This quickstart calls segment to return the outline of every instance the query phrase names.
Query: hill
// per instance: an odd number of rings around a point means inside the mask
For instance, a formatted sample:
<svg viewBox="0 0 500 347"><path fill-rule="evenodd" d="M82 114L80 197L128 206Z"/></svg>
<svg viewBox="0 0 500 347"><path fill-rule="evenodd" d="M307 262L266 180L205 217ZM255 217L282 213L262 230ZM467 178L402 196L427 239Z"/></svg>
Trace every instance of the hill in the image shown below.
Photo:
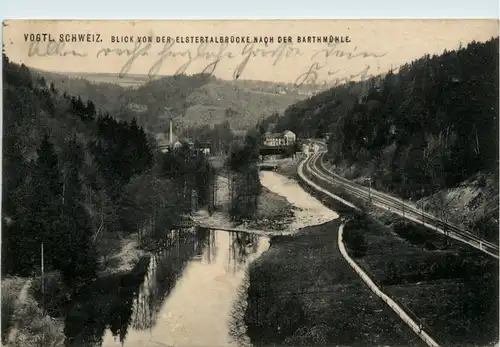
<svg viewBox="0 0 500 347"><path fill-rule="evenodd" d="M162 153L155 149L155 143L133 117L130 121L119 120L96 108L92 100L83 101L81 96L62 92L42 76L23 65L14 64L4 53L2 63L3 75L2 204L2 345L25 346L43 336L46 343L50 344L64 333L67 341L72 339L71 326L73 299L101 281L120 281L149 258L146 246L165 240L165 230L169 230L191 209L192 197L184 192L196 192L198 206L207 206L211 200L209 187L214 176L211 165L205 156L186 147L172 153ZM86 81L76 80L78 86L89 95L96 92ZM19 286L26 288L23 300L19 300ZM117 91L117 87L101 84L101 88Z"/></svg>
<svg viewBox="0 0 500 347"><path fill-rule="evenodd" d="M199 204L205 204L208 198L206 186L211 174L207 158L189 150L165 155L155 149L155 143L133 117L130 121L119 120L98 110L92 100L85 101L78 95L71 96L58 90L55 85L25 66L13 63L3 54L3 124L2 255L2 274L30 275L39 257L40 243L44 243L47 253L47 270L54 269L61 271L67 283L74 283L75 276L91 277L105 266L100 260L111 250L97 250L104 242L96 237L119 237L125 239L126 235L147 229L146 221L162 218L157 224L158 229L174 222L186 209L191 200L182 195L182 188L199 190ZM70 267L78 263L84 268L76 270ZM80 86L87 86L86 82L78 81ZM182 176L182 182L176 181Z"/></svg>
<svg viewBox="0 0 500 347"><path fill-rule="evenodd" d="M130 120L135 117L142 126L154 135L168 132L168 120L173 118L175 133L182 133L189 128L195 128L205 125L215 125L228 121L232 130L246 130L273 114L282 114L287 107L315 92L310 86L296 87L290 84L275 83L260 81L223 81L207 75L192 75L166 76L150 80L147 76L133 75L121 79L112 74L61 74L37 70L49 83L53 82L57 89L72 95L80 95L83 101L92 100L98 109L116 115L119 119Z"/></svg>
<svg viewBox="0 0 500 347"><path fill-rule="evenodd" d="M368 81L336 87L293 105L286 109L284 117L277 119L277 131L290 129L303 137L321 137L329 135L328 150L330 164L334 169L348 177L362 182L368 177L372 178L374 187L414 200L422 199L418 204L426 204L431 210L445 219L450 218L468 228L474 229L485 237L498 240L498 59L499 50L498 37L483 43L475 42L454 51L444 51L442 55L425 56L401 67L398 71Z"/></svg>

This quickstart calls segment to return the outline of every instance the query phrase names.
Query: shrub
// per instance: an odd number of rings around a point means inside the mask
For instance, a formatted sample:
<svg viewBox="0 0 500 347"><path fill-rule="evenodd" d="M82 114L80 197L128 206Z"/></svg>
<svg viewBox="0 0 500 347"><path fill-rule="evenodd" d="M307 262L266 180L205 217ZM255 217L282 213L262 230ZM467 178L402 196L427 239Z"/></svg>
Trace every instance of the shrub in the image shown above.
<svg viewBox="0 0 500 347"><path fill-rule="evenodd" d="M2 341L5 345L7 335L9 330L13 324L13 314L14 316L16 302L24 282L24 278L6 278L2 280L1 311L1 321Z"/></svg>
<svg viewBox="0 0 500 347"><path fill-rule="evenodd" d="M64 339L64 333L63 324L52 319L51 317L44 315L42 310L35 300L29 295L26 300L17 308L14 316L16 321L20 322L17 332L8 346L16 347L45 346L52 347L61 346Z"/></svg>
<svg viewBox="0 0 500 347"><path fill-rule="evenodd" d="M30 294L31 290L29 288L27 295L19 301L19 296L22 289L26 282L26 279L20 278L9 278L2 281L2 342L13 347L48 346L61 346L64 339L63 324L46 315L38 303ZM11 341L6 341L9 337Z"/></svg>
<svg viewBox="0 0 500 347"><path fill-rule="evenodd" d="M348 226L345 231L343 239L347 247L352 251L352 255L357 258L366 255L367 250L367 246L366 241L364 235L364 231L367 229L358 227L367 223L359 221L360 224L354 224L349 227L349 224L346 225Z"/></svg>
<svg viewBox="0 0 500 347"><path fill-rule="evenodd" d="M45 307L47 313L51 316L60 316L64 313L61 311L65 304L70 298L69 294L70 290L65 286L62 275L56 271L45 273L43 293L42 295L41 281L41 277L34 278L31 288L32 294L39 303Z"/></svg>

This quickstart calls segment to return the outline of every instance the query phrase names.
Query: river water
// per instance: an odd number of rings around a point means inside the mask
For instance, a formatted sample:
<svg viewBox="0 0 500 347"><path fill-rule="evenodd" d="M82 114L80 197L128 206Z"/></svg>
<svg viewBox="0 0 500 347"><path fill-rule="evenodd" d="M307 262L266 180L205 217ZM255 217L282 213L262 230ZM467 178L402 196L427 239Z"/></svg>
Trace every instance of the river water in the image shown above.
<svg viewBox="0 0 500 347"><path fill-rule="evenodd" d="M228 327L232 327L232 307L234 302L238 300L238 289L243 281L246 266L269 247L268 239L249 234L209 230L199 230L196 236L184 241L184 247L174 242L173 248L164 250L152 257L144 282L140 287L138 297L134 300L131 321L123 346L224 346L239 345L228 335ZM108 329L104 337L103 346L121 346L121 341L113 336L112 331ZM169 282L165 287L165 282Z"/></svg>
<svg viewBox="0 0 500 347"><path fill-rule="evenodd" d="M175 230L166 232L164 246L141 264L130 274L107 279L104 283L98 283L75 301L67 316L65 332L68 346L128 346L132 347L175 346L229 346L248 345L244 327L236 317L242 314L246 304L245 295L245 279L247 266L269 248L269 238L251 234L198 228L194 230ZM323 223L338 216L301 189L296 182L272 172L261 172L261 182L267 188L285 197L297 208L293 228Z"/></svg>

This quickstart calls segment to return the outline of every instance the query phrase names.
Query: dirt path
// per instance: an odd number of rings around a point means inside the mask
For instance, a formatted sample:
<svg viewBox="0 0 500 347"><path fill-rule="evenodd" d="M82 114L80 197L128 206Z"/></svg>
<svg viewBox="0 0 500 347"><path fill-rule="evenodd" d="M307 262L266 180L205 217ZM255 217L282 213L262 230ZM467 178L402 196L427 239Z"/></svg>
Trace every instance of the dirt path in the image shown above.
<svg viewBox="0 0 500 347"><path fill-rule="evenodd" d="M25 303L28 296L28 291L32 284L32 279L27 279L24 284L19 293L18 299L16 301L15 305L16 309L20 307ZM7 347L11 341L14 341L18 333L19 329L20 319L17 319L14 323L14 324L9 331L7 339Z"/></svg>

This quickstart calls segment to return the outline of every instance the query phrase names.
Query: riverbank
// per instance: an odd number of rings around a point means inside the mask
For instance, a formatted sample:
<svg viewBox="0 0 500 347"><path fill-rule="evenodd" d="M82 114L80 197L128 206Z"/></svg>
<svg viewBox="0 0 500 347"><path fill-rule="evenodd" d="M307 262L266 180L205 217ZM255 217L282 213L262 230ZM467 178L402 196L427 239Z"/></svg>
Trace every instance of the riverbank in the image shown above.
<svg viewBox="0 0 500 347"><path fill-rule="evenodd" d="M305 158L305 154L300 152L296 154L295 158L287 158L280 161L276 169L276 172L286 177L294 180L298 180L297 167L300 162L301 161Z"/></svg>
<svg viewBox="0 0 500 347"><path fill-rule="evenodd" d="M349 345L353 346L370 345L422 345L421 341L382 301L378 300L343 259L338 249L337 240L338 219L324 224L305 228L295 235L272 238L269 250L253 263L249 270L250 286L248 290L248 306L245 316L248 334L254 345Z"/></svg>
<svg viewBox="0 0 500 347"><path fill-rule="evenodd" d="M28 277L7 277L2 280L2 341L3 345L14 347L23 347L40 345L43 336L43 346L61 346L64 342L65 316L68 304L76 298L71 297L71 289L67 288L58 272L46 272L44 282L44 295L42 296L40 276ZM138 270L138 266L149 258L150 254L141 248L137 234L124 235L116 233L106 233L101 236L96 244L100 260L100 270L95 281L90 284L90 287L96 283L114 283L115 289L122 279L135 272L145 272L144 267ZM85 291L89 291L89 288L81 288Z"/></svg>
<svg viewBox="0 0 500 347"><path fill-rule="evenodd" d="M248 276L250 284L248 289L247 306L244 317L248 335L254 345L353 345L423 345L422 341L380 300L370 291L342 257L337 244L337 232L340 222L338 214L327 208L324 203L335 209L335 203L321 196L321 202L309 195L295 180L270 172L262 181L263 185L281 194L311 217L308 224L292 235L272 237L269 250L249 266ZM279 178L283 184L271 184ZM317 219L320 215L329 220Z"/></svg>
<svg viewBox="0 0 500 347"><path fill-rule="evenodd" d="M290 230L289 225L293 222L294 214L298 209L285 198L274 192L264 185L259 196L257 210L253 219L240 222L234 222L230 220L229 213L230 201L228 179L222 176L218 176L216 184L216 211L209 215L207 211L201 210L193 214L192 219L205 225L217 226L221 227L234 228L281 232Z"/></svg>
<svg viewBox="0 0 500 347"><path fill-rule="evenodd" d="M103 236L96 245L101 259L101 270L98 274L99 277L104 277L120 273L125 273L129 272L138 264L141 259L150 255L150 253L141 247L138 233L123 235L119 233L111 233Z"/></svg>

